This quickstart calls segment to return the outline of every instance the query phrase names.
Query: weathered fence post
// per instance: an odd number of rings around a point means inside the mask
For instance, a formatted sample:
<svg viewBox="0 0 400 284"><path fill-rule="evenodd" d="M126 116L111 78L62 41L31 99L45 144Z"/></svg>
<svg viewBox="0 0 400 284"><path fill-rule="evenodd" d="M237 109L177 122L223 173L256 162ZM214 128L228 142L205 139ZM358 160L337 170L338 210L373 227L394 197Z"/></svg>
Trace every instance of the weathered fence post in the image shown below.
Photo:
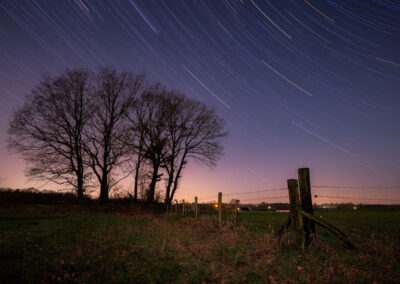
<svg viewBox="0 0 400 284"><path fill-rule="evenodd" d="M182 216L186 215L185 214L185 201L183 198L182 203Z"/></svg>
<svg viewBox="0 0 400 284"><path fill-rule="evenodd" d="M236 199L235 210L235 226L238 226L239 218L239 213L238 215L239 211L239 200Z"/></svg>
<svg viewBox="0 0 400 284"><path fill-rule="evenodd" d="M298 176L300 193L301 205L302 210L313 216L312 198L311 191L310 179L309 168L299 168L298 171ZM314 240L316 235L315 226L314 222L307 217L303 216L303 221L305 233L305 245L308 246L311 244L312 240Z"/></svg>
<svg viewBox="0 0 400 284"><path fill-rule="evenodd" d="M199 198L195 197L195 219L198 220L198 199Z"/></svg>
<svg viewBox="0 0 400 284"><path fill-rule="evenodd" d="M175 215L178 215L178 200L175 200L176 205L175 206Z"/></svg>
<svg viewBox="0 0 400 284"><path fill-rule="evenodd" d="M286 182L288 183L288 188L290 204L290 214L292 219L291 223L294 235L294 242L297 247L304 249L305 245L305 237L303 223L301 208L299 192L298 187L298 181L295 179L290 179Z"/></svg>
<svg viewBox="0 0 400 284"><path fill-rule="evenodd" d="M222 192L219 192L218 195L218 220L219 228L223 227L222 226Z"/></svg>

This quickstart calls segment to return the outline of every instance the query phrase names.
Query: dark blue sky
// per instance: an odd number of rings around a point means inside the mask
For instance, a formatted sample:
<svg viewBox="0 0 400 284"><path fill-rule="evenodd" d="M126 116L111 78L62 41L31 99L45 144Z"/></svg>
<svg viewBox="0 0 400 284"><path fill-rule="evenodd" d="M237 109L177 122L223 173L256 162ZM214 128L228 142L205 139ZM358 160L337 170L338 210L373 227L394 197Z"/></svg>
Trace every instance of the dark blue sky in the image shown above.
<svg viewBox="0 0 400 284"><path fill-rule="evenodd" d="M24 97L45 73L58 74L67 68L80 67L95 68L106 65L122 70L145 73L150 80L157 81L216 107L219 114L227 120L230 134L225 143L225 155L214 170L192 164L186 170L178 197L190 199L195 195L208 196L218 192L240 192L286 186L286 179L296 177L297 167L310 166L313 185L360 186L400 186L400 51L400 5L394 1L374 1L256 0L152 1L148 0L104 1L71 0L67 1L0 1L0 12L0 176L6 178L4 184L10 186L24 186L23 162L5 150L7 122L15 108L21 105ZM314 193L348 197L400 199L400 188L315 188ZM280 196L287 192L247 195L247 199ZM319 202L331 201L320 197Z"/></svg>

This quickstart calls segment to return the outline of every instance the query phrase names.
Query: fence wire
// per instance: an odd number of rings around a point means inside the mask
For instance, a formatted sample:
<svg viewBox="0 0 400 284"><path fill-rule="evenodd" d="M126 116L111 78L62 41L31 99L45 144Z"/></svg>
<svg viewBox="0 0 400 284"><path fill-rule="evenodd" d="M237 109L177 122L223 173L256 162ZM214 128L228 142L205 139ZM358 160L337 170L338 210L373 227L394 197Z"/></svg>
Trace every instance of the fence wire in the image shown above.
<svg viewBox="0 0 400 284"><path fill-rule="evenodd" d="M341 186L319 185L312 185L311 188L330 189L330 188L335 189L400 189L400 186L395 185L391 186L383 185L385 186ZM324 198L347 199L357 200L380 201L393 201L400 202L400 199L394 199L372 198L366 198L359 196L353 197L347 196L322 195L317 194L319 193L314 193L315 198L321 197ZM239 196L252 194L259 193L279 191L286 191L288 188L278 187L276 188L270 188L262 190L242 192L233 192L223 193L223 197L230 196ZM245 199L239 201L249 201L266 200L270 200L288 198L287 194L286 196L278 196L264 197ZM213 202L217 200L217 192L216 194L204 197L198 197L199 202L207 203L208 202Z"/></svg>
<svg viewBox="0 0 400 284"><path fill-rule="evenodd" d="M394 199L389 199L371 198L353 197L334 196L321 195L317 195L313 196L316 198L320 197L327 198L344 199L354 199L361 200L378 201L400 201L400 200Z"/></svg>
<svg viewBox="0 0 400 284"><path fill-rule="evenodd" d="M349 189L386 189L400 189L400 186L337 186L319 185L313 185L312 188L335 188L342 189L340 188Z"/></svg>

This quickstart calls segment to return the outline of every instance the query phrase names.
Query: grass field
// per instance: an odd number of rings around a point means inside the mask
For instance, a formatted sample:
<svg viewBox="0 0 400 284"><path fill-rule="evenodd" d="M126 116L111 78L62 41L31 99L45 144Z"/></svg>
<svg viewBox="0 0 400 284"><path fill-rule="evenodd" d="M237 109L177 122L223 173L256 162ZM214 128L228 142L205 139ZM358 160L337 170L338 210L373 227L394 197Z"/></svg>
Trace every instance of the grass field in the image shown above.
<svg viewBox="0 0 400 284"><path fill-rule="evenodd" d="M218 229L215 214L205 213L197 222L190 216L185 217L143 214L104 213L84 209L79 206L3 205L0 209L0 278L2 282L17 283L41 282L164 283L213 283L217 282L240 283L266 283L297 282L332 283L366 282L387 283L400 282L400 211L383 210L370 210L315 212L326 220L340 228L361 247L358 251L345 249L343 244L328 232L318 228L318 241L313 247L303 252L293 249L289 243L290 235L286 235L279 244L274 234L288 213L260 212L240 212L240 227L236 229L230 225L230 214L225 215L225 227Z"/></svg>

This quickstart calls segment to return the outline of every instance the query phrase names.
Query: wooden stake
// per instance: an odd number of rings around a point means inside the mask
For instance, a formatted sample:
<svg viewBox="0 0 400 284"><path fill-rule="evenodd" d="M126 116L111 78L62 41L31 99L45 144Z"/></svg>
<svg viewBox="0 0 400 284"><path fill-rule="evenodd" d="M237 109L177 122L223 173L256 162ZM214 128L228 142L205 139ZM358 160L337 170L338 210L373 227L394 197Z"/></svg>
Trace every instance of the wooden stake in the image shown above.
<svg viewBox="0 0 400 284"><path fill-rule="evenodd" d="M186 215L185 214L185 201L183 198L182 203L182 216Z"/></svg>
<svg viewBox="0 0 400 284"><path fill-rule="evenodd" d="M297 247L304 249L305 245L305 238L301 208L299 192L298 187L298 181L295 179L291 179L287 181L288 185L289 196L290 204L290 212L292 228L294 232L294 242Z"/></svg>
<svg viewBox="0 0 400 284"><path fill-rule="evenodd" d="M219 228L223 227L222 226L222 192L219 192L218 195L218 220Z"/></svg>
<svg viewBox="0 0 400 284"><path fill-rule="evenodd" d="M199 198L195 197L195 219L198 220L198 199Z"/></svg>
<svg viewBox="0 0 400 284"><path fill-rule="evenodd" d="M301 206L302 210L313 216L312 198L311 191L310 179L309 168L298 168L299 191L300 189ZM316 233L315 229L315 225L313 221L307 217L303 216L303 221L305 233L305 246L309 246L313 240L315 240Z"/></svg>

